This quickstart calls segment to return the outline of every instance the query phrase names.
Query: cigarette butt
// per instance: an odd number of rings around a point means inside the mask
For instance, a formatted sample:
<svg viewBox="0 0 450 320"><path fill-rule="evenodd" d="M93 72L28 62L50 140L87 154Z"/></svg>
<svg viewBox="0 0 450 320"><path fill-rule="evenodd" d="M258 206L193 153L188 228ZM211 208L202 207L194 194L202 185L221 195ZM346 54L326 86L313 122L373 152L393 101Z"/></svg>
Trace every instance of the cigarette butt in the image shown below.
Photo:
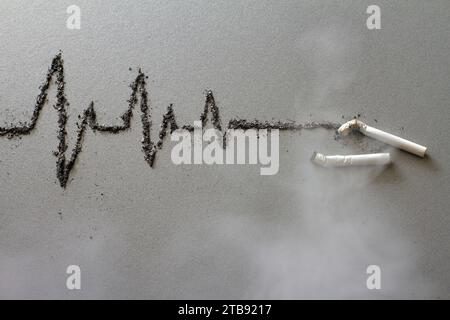
<svg viewBox="0 0 450 320"><path fill-rule="evenodd" d="M406 151L421 157L425 156L427 148L426 147L405 139L375 128L368 125L361 121L355 119L343 124L338 130L339 134L346 135L355 128L365 135L373 138L395 147Z"/></svg>
<svg viewBox="0 0 450 320"><path fill-rule="evenodd" d="M375 153L371 154L351 155L329 155L327 156L317 152L314 152L311 158L313 162L325 167L340 167L355 166L378 165L385 165L391 162L390 153Z"/></svg>

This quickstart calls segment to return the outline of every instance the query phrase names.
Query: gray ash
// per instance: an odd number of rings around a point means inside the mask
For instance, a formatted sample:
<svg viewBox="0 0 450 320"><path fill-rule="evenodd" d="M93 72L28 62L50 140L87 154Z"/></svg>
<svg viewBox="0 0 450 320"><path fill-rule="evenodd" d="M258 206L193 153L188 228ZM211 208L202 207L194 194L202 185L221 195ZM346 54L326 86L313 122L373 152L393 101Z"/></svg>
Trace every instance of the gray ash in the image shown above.
<svg viewBox="0 0 450 320"><path fill-rule="evenodd" d="M65 95L64 65L61 52L54 57L48 70L43 84L39 87L40 91L36 100L30 121L26 123L20 123L6 127L0 127L0 136L17 137L30 134L35 127L42 109L48 101L47 96L52 80L55 76L55 82L57 89L55 109L58 114L58 147L54 154L57 158L56 165L56 175L61 187L65 188L69 180L70 174L82 149L84 136L87 128L91 130L116 134L129 129L133 115L133 111L139 100L140 104L142 131L142 149L145 161L153 168L157 150L162 148L164 139L168 132L172 132L180 127L176 121L172 103L169 105L163 117L156 143L152 141L150 132L152 124L146 82L147 77L140 69L136 78L130 85L131 93L128 102L128 107L120 117L122 124L118 125L107 125L98 123L93 100L78 118L75 144L67 160L66 155L68 147L66 140L67 133L66 128L68 118L67 111L68 102ZM335 130L341 125L338 123L325 121L321 122L312 121L301 124L291 121L265 121L255 120L251 121L239 119L231 119L228 123L227 129L241 129L245 130L252 129L275 129L289 131L296 131L306 129L324 128L330 130ZM204 128L208 120L208 114L211 113L211 122L215 129L223 132L219 110L214 99L213 92L209 90L206 94L205 104L200 119ZM181 128L190 131L194 130L193 126L184 124ZM226 147L225 138L222 146Z"/></svg>

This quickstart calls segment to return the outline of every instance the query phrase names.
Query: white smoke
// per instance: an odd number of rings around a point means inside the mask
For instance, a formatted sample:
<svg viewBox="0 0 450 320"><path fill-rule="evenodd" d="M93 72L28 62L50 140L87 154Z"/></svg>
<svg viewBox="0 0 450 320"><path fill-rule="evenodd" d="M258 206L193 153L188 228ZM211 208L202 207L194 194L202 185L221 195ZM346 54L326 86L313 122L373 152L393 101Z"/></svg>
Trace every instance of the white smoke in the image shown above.
<svg viewBox="0 0 450 320"><path fill-rule="evenodd" d="M248 196L262 202L233 212L223 212L223 218L217 220L197 221L195 231L177 235L167 254L186 253L176 258L183 262L169 272L176 275L187 268L192 271L188 281L180 284L177 297L188 298L308 299L315 298L333 299L340 298L352 299L403 298L423 298L433 294L434 286L421 271L412 241L403 234L401 227L394 222L398 207L396 202L389 204L389 188L401 188L401 184L395 185L385 182L398 174L395 164L385 167L376 167L329 169L315 166L307 160L313 150L341 154L364 153L373 146L380 148L380 144L367 138L351 141L344 146L334 141L331 134L318 131L313 134L304 133L299 144L297 135L290 140L287 134L280 134L291 151L280 163L288 172L269 182L260 181L265 191L250 191ZM358 61L349 61L349 50L359 50L357 39L347 40L348 31L337 28L312 30L300 37L297 46L299 52L311 66L315 81L313 93L307 100L306 110L315 110L315 114L326 119L339 119L340 111L336 109L330 110L324 108L333 93L345 90L351 83L357 71ZM369 290L365 284L369 275L365 271L369 265L378 265L381 270L381 290ZM211 263L216 267L215 278L210 274ZM394 149L381 145L381 149L396 154ZM231 282L241 284L233 290L227 285ZM271 184L271 192L266 192L267 184ZM199 234L193 239L187 235L193 233ZM240 258L232 262L226 257ZM304 96L296 99L305 101ZM225 183L236 183L230 180Z"/></svg>

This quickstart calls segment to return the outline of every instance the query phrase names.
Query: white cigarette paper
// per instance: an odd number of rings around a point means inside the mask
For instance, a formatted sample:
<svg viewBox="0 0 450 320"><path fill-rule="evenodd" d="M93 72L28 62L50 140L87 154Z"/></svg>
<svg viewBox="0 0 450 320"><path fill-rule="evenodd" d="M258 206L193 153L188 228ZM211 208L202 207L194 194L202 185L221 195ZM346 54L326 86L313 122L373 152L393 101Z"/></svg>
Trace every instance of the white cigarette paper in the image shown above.
<svg viewBox="0 0 450 320"><path fill-rule="evenodd" d="M358 130L365 135L373 138L395 147L406 151L421 157L424 157L427 149L426 147L413 142L383 131L370 126L361 121L354 119L342 125L338 130L339 134L346 135L354 129Z"/></svg>
<svg viewBox="0 0 450 320"><path fill-rule="evenodd" d="M385 165L391 162L390 153L379 153L356 155L331 155L327 156L317 152L314 152L311 159L313 162L325 167L339 167L356 166L379 165Z"/></svg>

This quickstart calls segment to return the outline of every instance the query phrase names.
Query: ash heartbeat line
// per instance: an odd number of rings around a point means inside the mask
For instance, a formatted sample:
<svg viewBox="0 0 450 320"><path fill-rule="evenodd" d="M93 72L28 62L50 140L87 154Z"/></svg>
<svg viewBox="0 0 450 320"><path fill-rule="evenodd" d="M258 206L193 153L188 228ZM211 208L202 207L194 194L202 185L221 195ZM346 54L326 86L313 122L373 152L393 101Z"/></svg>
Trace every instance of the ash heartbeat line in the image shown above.
<svg viewBox="0 0 450 320"><path fill-rule="evenodd" d="M41 111L48 101L47 94L54 77L57 88L55 108L58 114L57 127L58 148L54 153L57 159L56 164L56 175L61 187L66 188L70 174L82 149L84 136L88 128L97 131L117 134L130 128L134 109L139 102L142 130L142 149L145 161L152 167L158 150L162 148L166 134L180 128L190 131L194 130L194 126L188 125L178 126L172 104L168 106L161 123L156 144L151 138L151 129L152 123L146 85L146 76L140 69L137 76L130 86L131 92L126 111L120 117L123 123L119 125L107 125L98 123L93 100L89 105L78 117L75 145L67 159L66 154L68 147L66 140L67 133L66 128L68 117L66 108L69 104L65 94L64 64L61 52L53 58L36 100L32 116L29 122L9 127L0 127L0 136L12 137L30 134L36 126ZM276 129L288 131L296 131L304 129L322 128L336 130L341 124L332 122L307 122L302 124L291 121L286 122L278 121L263 121L257 120L249 121L235 118L228 121L227 129L240 129L244 130L253 129ZM204 128L208 121L208 114L211 113L211 122L214 128L223 132L219 110L215 102L212 91L207 91L205 103L200 119ZM224 139L223 147L226 148L226 140Z"/></svg>

